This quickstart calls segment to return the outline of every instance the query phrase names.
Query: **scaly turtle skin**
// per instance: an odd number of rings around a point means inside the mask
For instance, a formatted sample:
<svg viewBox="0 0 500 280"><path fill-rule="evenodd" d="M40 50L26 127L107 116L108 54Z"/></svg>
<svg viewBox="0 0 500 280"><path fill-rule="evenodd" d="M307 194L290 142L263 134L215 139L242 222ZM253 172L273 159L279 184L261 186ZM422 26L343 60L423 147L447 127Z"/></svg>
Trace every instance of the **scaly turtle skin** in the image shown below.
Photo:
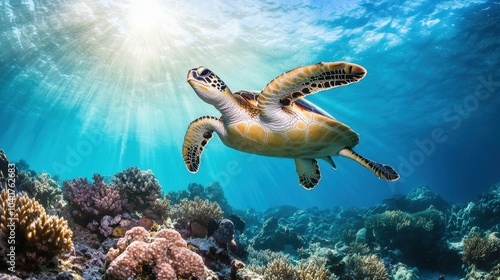
<svg viewBox="0 0 500 280"><path fill-rule="evenodd" d="M243 90L232 93L223 81L209 69L202 67L190 70L187 77L187 81L202 100L216 107L222 114L221 118L205 116L197 119L190 124L186 133L183 146L183 157L189 171L194 173L199 170L201 153L215 131L225 145L240 151L268 156L291 158L295 160L299 183L307 189L312 189L317 185L321 177L316 159L320 158L328 162L332 167L336 168L331 156L340 155L354 160L372 171L380 178L392 181L399 179L398 173L390 166L374 162L364 158L352 150L359 142L358 134L313 104L302 98L307 95L331 88L350 84L361 80L367 71L359 65L343 62L331 62L299 67L285 73L272 80L261 92Z"/></svg>

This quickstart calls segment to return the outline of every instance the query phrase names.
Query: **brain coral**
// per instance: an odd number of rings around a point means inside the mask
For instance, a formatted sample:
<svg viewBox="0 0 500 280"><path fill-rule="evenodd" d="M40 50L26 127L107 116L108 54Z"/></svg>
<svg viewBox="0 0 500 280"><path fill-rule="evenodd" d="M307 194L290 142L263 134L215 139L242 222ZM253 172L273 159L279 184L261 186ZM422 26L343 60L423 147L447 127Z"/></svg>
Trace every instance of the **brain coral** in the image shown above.
<svg viewBox="0 0 500 280"><path fill-rule="evenodd" d="M169 229L163 229L150 238L147 231L141 227L134 227L126 233L124 237L119 240L117 244L117 249L110 249L107 255L111 262L106 272L110 276L120 279L127 279L131 277L139 275L151 269L155 275L157 279L176 280L178 276L187 277L203 277L205 274L205 266L201 257L187 248L187 244L177 231Z"/></svg>
<svg viewBox="0 0 500 280"><path fill-rule="evenodd" d="M62 253L70 252L73 248L72 237L72 232L68 227L67 223L63 218L47 215L44 208L35 200L30 198L25 194L22 195L10 193L8 189L4 189L0 196L0 242L7 242L8 236L15 235L16 257L19 263L26 262L25 265L30 265L28 262L31 258L42 262ZM35 266L36 262L30 264Z"/></svg>

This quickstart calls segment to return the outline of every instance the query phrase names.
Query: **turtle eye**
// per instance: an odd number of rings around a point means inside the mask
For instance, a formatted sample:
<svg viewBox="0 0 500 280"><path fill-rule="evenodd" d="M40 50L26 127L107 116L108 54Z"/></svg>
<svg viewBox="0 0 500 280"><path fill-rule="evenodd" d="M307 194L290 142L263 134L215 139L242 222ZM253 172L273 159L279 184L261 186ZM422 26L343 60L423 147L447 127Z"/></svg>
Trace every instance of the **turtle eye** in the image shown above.
<svg viewBox="0 0 500 280"><path fill-rule="evenodd" d="M198 72L196 73L200 76L206 76L210 73L209 69L208 69L204 67L199 67L196 72Z"/></svg>

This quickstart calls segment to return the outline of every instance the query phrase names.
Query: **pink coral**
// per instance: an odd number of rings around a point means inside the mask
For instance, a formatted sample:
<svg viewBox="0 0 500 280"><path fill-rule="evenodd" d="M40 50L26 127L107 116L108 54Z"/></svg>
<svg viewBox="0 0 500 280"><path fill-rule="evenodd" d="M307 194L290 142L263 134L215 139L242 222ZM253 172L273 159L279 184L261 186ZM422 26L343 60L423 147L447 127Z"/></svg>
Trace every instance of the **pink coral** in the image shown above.
<svg viewBox="0 0 500 280"><path fill-rule="evenodd" d="M141 274L144 266L153 266L152 269L157 279L169 279L176 280L178 275L187 277L194 276L199 277L205 275L205 266L201 257L188 249L186 242L177 231L169 229L165 229L158 232L151 238L148 237L148 233L143 227L135 227L128 231L123 238L118 241L117 249L110 249L107 255L111 262L106 272L110 276L120 279L124 279Z"/></svg>

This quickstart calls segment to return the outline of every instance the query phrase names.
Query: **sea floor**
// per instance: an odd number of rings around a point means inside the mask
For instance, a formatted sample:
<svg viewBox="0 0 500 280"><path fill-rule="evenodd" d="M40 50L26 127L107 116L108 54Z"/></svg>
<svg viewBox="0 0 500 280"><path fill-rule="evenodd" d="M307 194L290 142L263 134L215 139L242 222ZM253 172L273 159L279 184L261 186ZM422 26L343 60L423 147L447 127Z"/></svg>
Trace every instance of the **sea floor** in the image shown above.
<svg viewBox="0 0 500 280"><path fill-rule="evenodd" d="M191 183L185 190L165 193L152 172L133 167L124 170L109 178L96 175L91 179L79 178L59 182L57 177L31 170L26 162L17 162L15 172L8 168L1 173L9 175L1 179L3 191L0 202L0 209L7 219L3 219L0 249L5 255L0 261L0 279L93 279L345 279L396 279L401 280L434 279L500 279L500 184L470 203L458 204L447 202L427 185L419 186L406 195L396 195L368 208L348 208L336 207L328 209L312 208L302 209L285 205L260 212L253 209L235 209L229 204L222 187L216 182L207 186ZM9 259L9 237L13 233L16 239L15 258ZM11 234L5 222L15 214L19 220ZM0 168L10 165L7 158L3 153ZM9 184L9 178L16 178L15 184Z"/></svg>

